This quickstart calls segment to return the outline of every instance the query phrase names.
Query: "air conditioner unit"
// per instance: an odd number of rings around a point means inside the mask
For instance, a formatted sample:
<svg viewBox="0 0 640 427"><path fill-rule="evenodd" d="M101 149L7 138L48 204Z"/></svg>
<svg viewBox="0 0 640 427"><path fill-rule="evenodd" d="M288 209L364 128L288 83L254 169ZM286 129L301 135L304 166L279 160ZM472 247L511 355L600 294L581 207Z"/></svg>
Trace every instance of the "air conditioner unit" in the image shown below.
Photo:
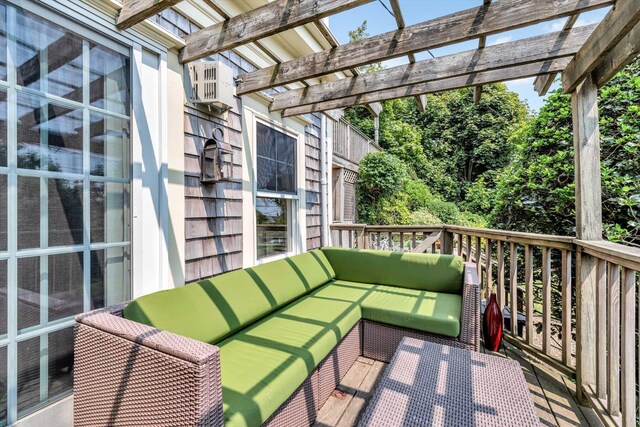
<svg viewBox="0 0 640 427"><path fill-rule="evenodd" d="M196 104L203 104L216 107L225 110L230 109L235 105L234 90L234 81L232 69L219 61L211 62L196 62L188 64L191 91L190 92L190 102Z"/></svg>

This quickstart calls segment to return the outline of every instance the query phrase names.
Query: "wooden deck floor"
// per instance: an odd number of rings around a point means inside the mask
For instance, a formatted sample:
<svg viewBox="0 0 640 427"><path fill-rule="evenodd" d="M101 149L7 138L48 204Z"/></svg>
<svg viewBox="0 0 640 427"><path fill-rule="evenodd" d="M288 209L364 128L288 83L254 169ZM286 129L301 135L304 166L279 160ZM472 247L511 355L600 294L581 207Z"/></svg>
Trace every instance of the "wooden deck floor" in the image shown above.
<svg viewBox="0 0 640 427"><path fill-rule="evenodd" d="M594 411L588 408L578 405L575 399L575 385L571 380L554 369L509 344L505 344L501 352L492 354L517 360L521 365L535 405L543 426L586 426L597 427L602 426ZM388 365L384 363L360 357L346 375L341 383L320 411L315 426L320 427L331 427L335 426L346 427L356 425L363 410L378 380Z"/></svg>

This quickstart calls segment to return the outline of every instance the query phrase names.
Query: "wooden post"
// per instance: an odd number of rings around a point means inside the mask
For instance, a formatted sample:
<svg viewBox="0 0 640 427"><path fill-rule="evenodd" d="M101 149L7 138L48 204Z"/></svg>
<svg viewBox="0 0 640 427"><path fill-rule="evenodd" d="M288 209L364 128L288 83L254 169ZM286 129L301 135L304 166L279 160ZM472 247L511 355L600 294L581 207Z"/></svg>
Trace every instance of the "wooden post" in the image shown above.
<svg viewBox="0 0 640 427"><path fill-rule="evenodd" d="M453 254L453 249L454 237L453 233L443 229L442 236L442 244L441 253L446 254Z"/></svg>
<svg viewBox="0 0 640 427"><path fill-rule="evenodd" d="M573 129L575 158L576 208L576 237L582 240L602 240L602 211L599 126L598 121L597 87L591 74L571 93L572 101ZM579 400L584 402L584 385L596 385L596 310L597 258L583 253L578 253L576 274L577 334L576 369L577 391Z"/></svg>

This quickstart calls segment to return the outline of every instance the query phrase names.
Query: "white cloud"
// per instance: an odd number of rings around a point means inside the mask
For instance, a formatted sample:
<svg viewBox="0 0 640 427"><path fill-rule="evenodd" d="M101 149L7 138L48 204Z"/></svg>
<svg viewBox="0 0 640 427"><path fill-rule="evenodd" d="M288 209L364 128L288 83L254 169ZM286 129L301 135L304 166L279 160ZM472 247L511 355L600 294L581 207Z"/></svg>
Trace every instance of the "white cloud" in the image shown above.
<svg viewBox="0 0 640 427"><path fill-rule="evenodd" d="M496 39L495 40L488 43L489 46L497 45L499 44L506 43L512 40L512 36L504 36Z"/></svg>
<svg viewBox="0 0 640 427"><path fill-rule="evenodd" d="M526 78L518 79L506 82L507 86L517 86L528 85L532 85L535 80L535 77L530 77Z"/></svg>

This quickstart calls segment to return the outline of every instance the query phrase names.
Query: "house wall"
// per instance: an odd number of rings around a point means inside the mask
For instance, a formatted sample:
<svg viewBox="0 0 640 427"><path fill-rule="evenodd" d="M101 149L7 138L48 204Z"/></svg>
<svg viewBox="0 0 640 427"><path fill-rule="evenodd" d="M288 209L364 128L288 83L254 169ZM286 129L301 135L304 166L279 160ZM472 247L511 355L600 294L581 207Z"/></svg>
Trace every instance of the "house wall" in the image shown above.
<svg viewBox="0 0 640 427"><path fill-rule="evenodd" d="M243 168L247 167L243 147L243 99L236 97L236 106L222 115L208 112L204 107L186 104L184 108L184 204L185 234L184 281L188 283L247 266L246 257L243 253L243 239L252 231L243 226ZM310 115L305 118L308 124L305 128L304 183L306 202L302 207L306 213L306 250L321 247L320 165L321 115ZM210 184L201 184L199 157L205 142L215 127L224 129L226 142L230 143L234 151L233 181ZM199 25L191 21L174 9L167 9L154 18L157 23L176 35L182 37L198 29ZM255 70L255 66L234 51L227 51L210 57L214 60L219 60L232 68L234 77ZM245 215L251 214L253 207L245 207ZM269 101L263 100L265 107Z"/></svg>

